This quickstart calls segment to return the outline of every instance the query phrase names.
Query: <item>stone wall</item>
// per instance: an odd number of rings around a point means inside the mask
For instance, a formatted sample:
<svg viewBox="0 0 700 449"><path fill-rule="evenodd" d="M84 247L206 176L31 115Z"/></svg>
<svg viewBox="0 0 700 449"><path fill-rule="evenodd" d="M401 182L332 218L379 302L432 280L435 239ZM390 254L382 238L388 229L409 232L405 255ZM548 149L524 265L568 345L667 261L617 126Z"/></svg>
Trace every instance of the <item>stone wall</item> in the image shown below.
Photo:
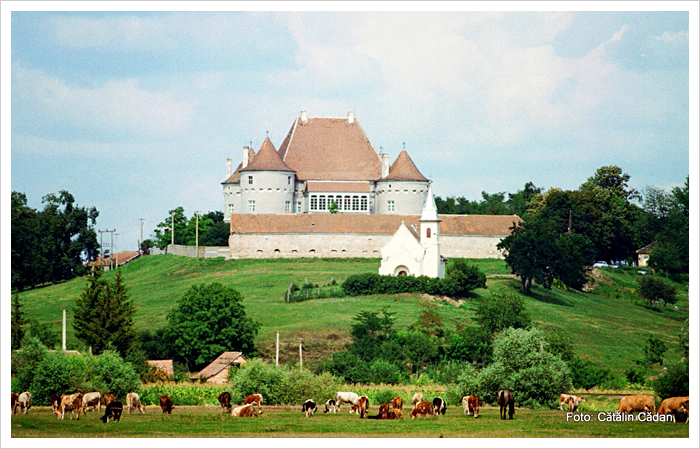
<svg viewBox="0 0 700 449"><path fill-rule="evenodd" d="M230 247L208 247L200 246L200 247L181 245L168 245L166 249L162 250L156 248L152 249L150 255L169 254L187 257L214 258L221 257L228 258L230 253Z"/></svg>
<svg viewBox="0 0 700 449"><path fill-rule="evenodd" d="M228 257L236 259L249 258L284 258L307 257L338 258L354 257L381 258L380 250L394 235L384 234L315 234L234 234L229 237L230 253ZM440 235L440 253L447 258L498 258L503 257L495 247L504 236Z"/></svg>

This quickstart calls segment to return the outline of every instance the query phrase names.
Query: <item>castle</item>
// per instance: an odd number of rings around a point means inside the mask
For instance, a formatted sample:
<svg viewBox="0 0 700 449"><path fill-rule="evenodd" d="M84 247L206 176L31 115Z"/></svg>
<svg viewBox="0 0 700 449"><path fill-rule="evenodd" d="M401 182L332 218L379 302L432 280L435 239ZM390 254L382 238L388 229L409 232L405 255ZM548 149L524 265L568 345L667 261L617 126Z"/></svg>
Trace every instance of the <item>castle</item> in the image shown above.
<svg viewBox="0 0 700 449"><path fill-rule="evenodd" d="M345 118L331 118L309 117L303 112L295 120L289 132L277 151L269 138L265 138L257 153L250 147L244 146L242 161L232 174L231 158L227 160L226 179L223 184L225 218L228 222L232 214L327 214L334 210L347 214L420 214L428 190L429 180L422 175L404 148L390 167L387 154L376 152L351 111Z"/></svg>
<svg viewBox="0 0 700 449"><path fill-rule="evenodd" d="M423 244L429 236L420 236L421 230L439 225L440 248L428 245L437 257L496 258L502 255L495 247L501 239L510 233L510 227L521 219L516 216L464 215L437 215L430 189L430 182L418 169L404 148L390 166L387 154L377 153L352 113L342 118L309 117L302 111L277 151L268 137L256 153L251 147L244 147L242 161L232 173L231 159L227 159L225 180L223 185L225 220L230 222L229 258L322 257L382 257L382 248L389 243L401 227ZM432 207L430 227L422 218L424 204ZM416 274L418 270L394 269L394 274ZM445 263L442 259L432 270L439 274Z"/></svg>

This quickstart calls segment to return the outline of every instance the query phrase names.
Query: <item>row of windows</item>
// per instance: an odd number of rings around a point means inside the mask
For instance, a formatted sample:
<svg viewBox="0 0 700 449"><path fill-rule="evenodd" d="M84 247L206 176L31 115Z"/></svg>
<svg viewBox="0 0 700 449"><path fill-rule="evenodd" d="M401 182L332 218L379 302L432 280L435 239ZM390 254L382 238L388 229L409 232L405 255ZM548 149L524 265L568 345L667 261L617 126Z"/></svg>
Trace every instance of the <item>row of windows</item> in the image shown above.
<svg viewBox="0 0 700 449"><path fill-rule="evenodd" d="M334 202L338 205L338 210L345 211L361 211L365 212L369 210L368 195L311 195L309 205L311 211L320 211L329 210Z"/></svg>
<svg viewBox="0 0 700 449"><path fill-rule="evenodd" d="M248 184L251 185L254 183L254 179L253 175L249 175L248 178ZM292 181L292 177L291 176L287 176L288 185L291 185Z"/></svg>

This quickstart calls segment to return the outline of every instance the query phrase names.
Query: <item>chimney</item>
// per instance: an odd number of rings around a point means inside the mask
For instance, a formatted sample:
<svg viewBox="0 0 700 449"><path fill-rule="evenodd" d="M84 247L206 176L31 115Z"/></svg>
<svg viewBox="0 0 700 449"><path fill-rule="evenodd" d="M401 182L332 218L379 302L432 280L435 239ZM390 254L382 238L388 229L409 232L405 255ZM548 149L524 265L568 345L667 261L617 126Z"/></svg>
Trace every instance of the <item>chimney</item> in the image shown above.
<svg viewBox="0 0 700 449"><path fill-rule="evenodd" d="M353 111L349 111L347 115L348 120L348 124L353 124L355 120L354 113Z"/></svg>
<svg viewBox="0 0 700 449"><path fill-rule="evenodd" d="M306 122L307 124L307 112L305 111L301 111L301 122L305 124Z"/></svg>
<svg viewBox="0 0 700 449"><path fill-rule="evenodd" d="M231 158L227 158L226 161L226 179L228 179L229 178L231 174L232 162Z"/></svg>
<svg viewBox="0 0 700 449"><path fill-rule="evenodd" d="M381 178L386 178L389 174L389 155L385 153L379 153L379 155L381 162Z"/></svg>
<svg viewBox="0 0 700 449"><path fill-rule="evenodd" d="M242 168L246 168L249 162L249 148L248 146L244 146L243 148L242 167Z"/></svg>

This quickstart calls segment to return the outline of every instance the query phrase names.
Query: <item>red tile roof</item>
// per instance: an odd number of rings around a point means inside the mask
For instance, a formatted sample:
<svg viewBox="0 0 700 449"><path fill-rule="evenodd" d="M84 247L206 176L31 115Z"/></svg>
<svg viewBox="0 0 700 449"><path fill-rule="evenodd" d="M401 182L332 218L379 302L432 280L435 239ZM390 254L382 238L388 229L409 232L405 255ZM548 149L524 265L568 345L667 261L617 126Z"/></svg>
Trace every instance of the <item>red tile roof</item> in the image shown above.
<svg viewBox="0 0 700 449"><path fill-rule="evenodd" d="M279 153L285 163L296 171L298 180L332 180L336 181L357 180L371 181L381 177L381 160L356 119L350 124L347 118L320 118L310 117L304 122L298 117L279 149Z"/></svg>
<svg viewBox="0 0 700 449"><path fill-rule="evenodd" d="M426 182L429 180L423 176L417 168L404 148L390 168L388 176L380 181L421 181Z"/></svg>
<svg viewBox="0 0 700 449"><path fill-rule="evenodd" d="M280 171L293 172L295 171L282 161L281 157L268 137L266 137L257 154L252 161L250 161L247 167L241 169L240 171Z"/></svg>
<svg viewBox="0 0 700 449"><path fill-rule="evenodd" d="M312 214L231 214L231 232L238 234L262 234L349 233L372 234L394 234L403 220L407 227L414 225L418 230L420 215ZM438 215L441 220L440 233L447 235L509 235L513 222L519 223L521 219L515 215Z"/></svg>
<svg viewBox="0 0 700 449"><path fill-rule="evenodd" d="M236 169L222 184L240 183L240 171L242 168L242 161ZM256 153L252 148L248 147L248 158L249 164L255 157Z"/></svg>

